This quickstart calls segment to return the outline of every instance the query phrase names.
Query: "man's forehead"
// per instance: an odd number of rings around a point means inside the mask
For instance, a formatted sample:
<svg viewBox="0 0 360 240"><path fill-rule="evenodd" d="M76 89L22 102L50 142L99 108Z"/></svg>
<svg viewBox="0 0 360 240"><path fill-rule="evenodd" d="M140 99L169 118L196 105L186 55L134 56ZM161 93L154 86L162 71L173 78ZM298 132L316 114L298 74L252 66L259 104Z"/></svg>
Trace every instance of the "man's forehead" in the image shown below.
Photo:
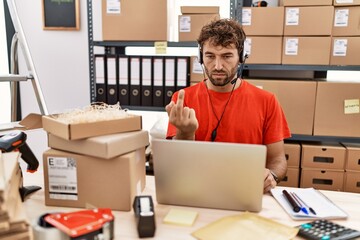
<svg viewBox="0 0 360 240"><path fill-rule="evenodd" d="M205 42L203 47L204 49L202 50L206 51L212 49L216 50L217 51L230 51L237 50L236 45L232 43L224 47L225 46L215 44L214 42L208 41L206 42Z"/></svg>

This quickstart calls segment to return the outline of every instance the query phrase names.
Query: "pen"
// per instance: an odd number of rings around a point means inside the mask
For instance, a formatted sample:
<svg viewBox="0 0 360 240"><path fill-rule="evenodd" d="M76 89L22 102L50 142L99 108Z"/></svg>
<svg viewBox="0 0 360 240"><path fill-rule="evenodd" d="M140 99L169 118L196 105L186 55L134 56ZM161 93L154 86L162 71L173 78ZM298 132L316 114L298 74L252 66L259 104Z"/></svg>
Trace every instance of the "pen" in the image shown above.
<svg viewBox="0 0 360 240"><path fill-rule="evenodd" d="M307 208L309 209L309 211L315 215L316 215L316 213L314 209L309 206L295 193L293 193L298 200Z"/></svg>
<svg viewBox="0 0 360 240"><path fill-rule="evenodd" d="M296 202L292 196L285 190L282 191L285 197L288 201L292 207L292 208L294 212L298 212L300 211L300 207Z"/></svg>
<svg viewBox="0 0 360 240"><path fill-rule="evenodd" d="M300 207L301 211L308 215L309 214L308 211L305 206L304 207L300 201L301 200L297 198L299 197L293 192L290 193L291 195L295 200Z"/></svg>

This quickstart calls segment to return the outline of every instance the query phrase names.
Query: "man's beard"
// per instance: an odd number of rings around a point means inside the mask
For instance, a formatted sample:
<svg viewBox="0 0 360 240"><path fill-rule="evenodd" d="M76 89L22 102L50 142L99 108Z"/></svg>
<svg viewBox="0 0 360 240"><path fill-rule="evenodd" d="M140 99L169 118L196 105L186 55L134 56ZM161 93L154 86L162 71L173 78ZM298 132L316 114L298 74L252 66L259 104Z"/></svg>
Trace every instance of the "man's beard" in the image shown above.
<svg viewBox="0 0 360 240"><path fill-rule="evenodd" d="M212 74L210 74L208 70L205 68L206 73L209 79L214 86L218 86L221 87L225 86L234 79L236 78L236 71L231 75L233 76L229 76L226 72L222 71L214 71L210 73L216 73L226 74L226 78L225 79L221 78L216 79L212 77Z"/></svg>

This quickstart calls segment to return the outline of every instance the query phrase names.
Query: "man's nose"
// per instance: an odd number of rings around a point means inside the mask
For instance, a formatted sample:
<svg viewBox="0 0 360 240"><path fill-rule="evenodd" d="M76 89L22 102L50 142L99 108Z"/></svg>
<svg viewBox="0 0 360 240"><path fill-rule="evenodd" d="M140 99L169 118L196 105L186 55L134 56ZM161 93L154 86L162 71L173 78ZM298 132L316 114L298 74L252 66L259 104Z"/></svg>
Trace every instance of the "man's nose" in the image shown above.
<svg viewBox="0 0 360 240"><path fill-rule="evenodd" d="M217 70L221 70L223 67L223 63L221 58L216 58L215 61L215 69Z"/></svg>

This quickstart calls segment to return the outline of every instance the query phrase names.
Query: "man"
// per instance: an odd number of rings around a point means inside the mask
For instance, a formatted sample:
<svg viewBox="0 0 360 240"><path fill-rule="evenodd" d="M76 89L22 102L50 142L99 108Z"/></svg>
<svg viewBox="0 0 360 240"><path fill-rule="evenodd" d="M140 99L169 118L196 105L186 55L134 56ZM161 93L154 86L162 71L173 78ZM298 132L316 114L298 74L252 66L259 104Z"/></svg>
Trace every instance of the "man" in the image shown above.
<svg viewBox="0 0 360 240"><path fill-rule="evenodd" d="M266 168L264 176L264 192L268 192L272 188L285 176L287 167L284 151L283 139L291 136L284 114L274 95L258 88L241 79L239 67L243 61L243 53L245 34L240 24L234 20L221 19L204 26L197 41L200 49L199 61L203 66L208 79L175 93L170 103L165 107L169 117L169 122L167 134L167 138L187 140L212 141L258 144L267 145L267 155Z"/></svg>

